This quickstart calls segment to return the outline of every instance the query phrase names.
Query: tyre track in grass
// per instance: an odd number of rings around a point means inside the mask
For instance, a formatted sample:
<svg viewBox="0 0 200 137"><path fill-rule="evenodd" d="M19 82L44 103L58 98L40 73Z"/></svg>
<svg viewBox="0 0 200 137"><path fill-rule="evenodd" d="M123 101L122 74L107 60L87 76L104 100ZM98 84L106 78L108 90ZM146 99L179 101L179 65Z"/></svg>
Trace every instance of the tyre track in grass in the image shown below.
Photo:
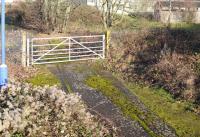
<svg viewBox="0 0 200 137"><path fill-rule="evenodd" d="M165 122L161 119L154 113L147 108L144 104L135 94L131 93L127 87L119 80L110 73L108 72L107 72L100 73L100 75L105 78L110 80L111 81L113 86L117 88L121 92L136 106L138 110L142 112L144 114L141 116L139 116L139 118L144 120L144 121L150 117L150 119L153 120L149 123L147 123L147 126L155 133L160 136L169 137L175 137L177 136L176 131Z"/></svg>
<svg viewBox="0 0 200 137"><path fill-rule="evenodd" d="M67 91L72 91L78 93L82 96L82 98L88 107L90 112L98 115L102 117L101 118L105 119L111 123L116 127L117 127L118 131L120 137L124 136L125 137L145 137L152 136L141 124L142 123L137 120L135 120L125 117L120 109L101 93L91 88L85 84L85 81L88 76L94 75L94 70L90 70L92 69L87 65L89 64L77 64L69 63L71 64L67 64L57 65L58 66L53 65L49 66L49 68L62 82L64 89L67 89ZM146 115L150 114L153 115L141 101L134 95L129 92L129 91L120 81L113 77L111 73L106 72L100 72L100 75L106 78L111 79L114 86L127 96L129 100L131 100L136 107ZM153 137L156 133L156 136L171 137L175 137L177 136L174 130L172 129L165 123L156 116L153 118L155 118L153 122L149 126L147 123L148 129L152 130L153 133ZM141 116L138 117L142 120L145 120L145 117Z"/></svg>
<svg viewBox="0 0 200 137"><path fill-rule="evenodd" d="M114 125L117 129L119 137L150 137L148 134L139 123L140 122L134 121L129 118L124 117L122 113L119 108L112 103L109 99L99 92L87 86L84 82L86 75L90 75L87 73L78 73L73 69L77 69L72 65L63 65L59 66L53 65L48 66L48 67L52 73L54 73L58 78L62 79L61 81L67 81L72 91L81 95L83 100L88 107L90 112L99 116L103 119L106 119L110 124ZM62 85L66 88L68 86ZM62 82L62 84L66 83Z"/></svg>

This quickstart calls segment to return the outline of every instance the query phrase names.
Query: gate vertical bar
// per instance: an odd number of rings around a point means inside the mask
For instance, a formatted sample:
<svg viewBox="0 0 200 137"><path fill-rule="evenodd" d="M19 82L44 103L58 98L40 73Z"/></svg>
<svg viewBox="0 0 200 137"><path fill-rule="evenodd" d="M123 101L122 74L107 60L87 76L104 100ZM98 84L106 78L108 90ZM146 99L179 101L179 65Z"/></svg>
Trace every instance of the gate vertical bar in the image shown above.
<svg viewBox="0 0 200 137"><path fill-rule="evenodd" d="M69 61L71 61L71 38L69 38Z"/></svg>
<svg viewBox="0 0 200 137"><path fill-rule="evenodd" d="M106 45L106 39L104 34L102 37L103 52L103 59L105 59L105 45L106 47L105 43Z"/></svg>
<svg viewBox="0 0 200 137"><path fill-rule="evenodd" d="M31 62L32 66L34 62L33 53L33 49L34 51L33 46L34 46L33 43L33 38L31 41Z"/></svg>
<svg viewBox="0 0 200 137"><path fill-rule="evenodd" d="M30 39L28 37L27 42L27 49L26 47L27 53L26 51L27 55L26 53L27 64L27 67L29 67L30 63Z"/></svg>

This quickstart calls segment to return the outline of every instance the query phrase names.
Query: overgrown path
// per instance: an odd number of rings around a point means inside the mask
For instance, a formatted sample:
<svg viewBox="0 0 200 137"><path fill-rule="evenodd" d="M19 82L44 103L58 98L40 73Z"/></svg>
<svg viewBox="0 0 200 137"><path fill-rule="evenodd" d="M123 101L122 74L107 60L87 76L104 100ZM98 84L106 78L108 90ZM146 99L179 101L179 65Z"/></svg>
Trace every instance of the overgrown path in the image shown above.
<svg viewBox="0 0 200 137"><path fill-rule="evenodd" d="M80 94L91 112L96 114L100 116L104 120L114 126L118 129L119 136L132 137L140 137L157 136L170 137L174 137L177 135L172 128L171 128L148 109L146 107L134 94L130 93L128 89L118 80L114 77L108 72L100 71L95 70L87 64L84 63L80 64L75 63L71 64L51 65L47 67L60 79L64 89L69 92L75 92ZM101 92L90 87L85 83L86 79L91 76L99 76L97 75L101 75L101 76L111 80L114 87L122 93L129 102L125 104L127 108L126 108L128 113L124 113L120 107L112 99ZM129 113L128 109L131 109L130 113ZM122 106L124 111L124 106ZM133 105L130 107L129 105Z"/></svg>

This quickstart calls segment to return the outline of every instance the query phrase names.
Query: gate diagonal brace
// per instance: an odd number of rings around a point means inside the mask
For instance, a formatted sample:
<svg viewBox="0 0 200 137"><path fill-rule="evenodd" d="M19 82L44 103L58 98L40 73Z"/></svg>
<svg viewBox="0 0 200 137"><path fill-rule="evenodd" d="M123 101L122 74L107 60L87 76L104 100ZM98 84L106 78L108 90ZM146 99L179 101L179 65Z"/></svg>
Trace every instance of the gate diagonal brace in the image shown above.
<svg viewBox="0 0 200 137"><path fill-rule="evenodd" d="M71 40L85 48L92 52L96 55L100 57L101 58L103 58L103 56L101 56L101 55L96 53L96 52L85 46L79 42L71 38L69 39Z"/></svg>
<svg viewBox="0 0 200 137"><path fill-rule="evenodd" d="M68 37L67 39L58 44L57 45L57 46L53 48L49 51L47 52L43 55L37 59L32 62L34 63L41 59L45 56L47 55L54 50L63 44L68 40L70 39Z"/></svg>

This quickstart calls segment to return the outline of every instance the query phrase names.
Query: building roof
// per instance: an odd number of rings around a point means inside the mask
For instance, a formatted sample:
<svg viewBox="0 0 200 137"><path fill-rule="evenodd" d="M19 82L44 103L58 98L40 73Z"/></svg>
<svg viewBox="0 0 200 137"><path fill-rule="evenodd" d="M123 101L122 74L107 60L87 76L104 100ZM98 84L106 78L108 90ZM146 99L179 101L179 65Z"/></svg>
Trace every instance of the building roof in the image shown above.
<svg viewBox="0 0 200 137"><path fill-rule="evenodd" d="M172 1L172 7L181 7L179 8L185 7L189 8L190 7L200 7L200 0L190 1L176 0L177 1ZM157 5L158 4L162 7L169 7L170 5L170 4L169 0L165 0L163 1L159 1L155 4Z"/></svg>

